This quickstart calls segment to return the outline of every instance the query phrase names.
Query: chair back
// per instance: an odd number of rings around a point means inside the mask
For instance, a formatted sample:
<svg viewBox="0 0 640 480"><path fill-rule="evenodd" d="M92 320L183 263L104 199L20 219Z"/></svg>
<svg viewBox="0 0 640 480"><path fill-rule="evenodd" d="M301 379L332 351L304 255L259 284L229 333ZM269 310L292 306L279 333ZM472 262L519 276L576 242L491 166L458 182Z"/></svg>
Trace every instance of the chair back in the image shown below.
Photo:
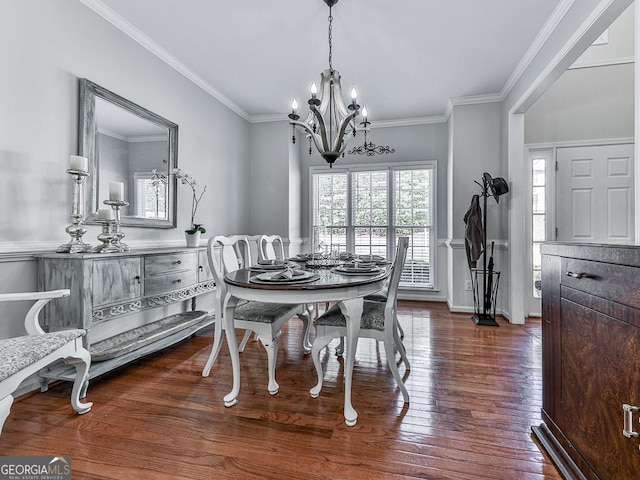
<svg viewBox="0 0 640 480"><path fill-rule="evenodd" d="M392 272L388 282L388 290L387 301L385 307L385 329L394 327L393 322L396 305L398 289L407 254L409 243L409 237L398 237L397 248L394 261L392 268Z"/></svg>
<svg viewBox="0 0 640 480"><path fill-rule="evenodd" d="M235 271L241 268L245 268L252 265L252 256L249 242L246 236L242 235L232 235L228 236L222 235L217 235L210 240L210 244L220 246L220 250L222 270L223 275L227 273Z"/></svg>
<svg viewBox="0 0 640 480"><path fill-rule="evenodd" d="M216 319L221 319L224 309L224 300L226 296L227 289L224 280L224 274L235 271L244 266L251 266L251 255L248 242L245 236L240 235L224 236L223 235L211 237L208 242L207 247L208 262L216 285L215 297Z"/></svg>
<svg viewBox="0 0 640 480"><path fill-rule="evenodd" d="M280 235L261 235L259 243L261 259L268 260L284 260L285 256L283 240Z"/></svg>

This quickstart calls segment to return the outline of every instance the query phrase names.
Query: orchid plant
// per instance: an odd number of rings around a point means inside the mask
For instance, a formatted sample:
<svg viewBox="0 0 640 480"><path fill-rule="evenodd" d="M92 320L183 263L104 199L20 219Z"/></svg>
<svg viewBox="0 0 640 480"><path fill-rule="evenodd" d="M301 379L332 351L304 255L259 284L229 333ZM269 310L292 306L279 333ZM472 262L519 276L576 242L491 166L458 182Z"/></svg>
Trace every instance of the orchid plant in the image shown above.
<svg viewBox="0 0 640 480"><path fill-rule="evenodd" d="M192 189L191 224L190 229L184 231L188 234L194 234L197 232L206 233L206 231L202 224L195 224L194 222L198 206L206 190L206 185L202 186L192 177L178 168L174 168L169 173L163 172L158 172L156 168L152 170L152 184L155 186L162 184L163 185L168 185L169 177L173 175L183 184L187 185Z"/></svg>

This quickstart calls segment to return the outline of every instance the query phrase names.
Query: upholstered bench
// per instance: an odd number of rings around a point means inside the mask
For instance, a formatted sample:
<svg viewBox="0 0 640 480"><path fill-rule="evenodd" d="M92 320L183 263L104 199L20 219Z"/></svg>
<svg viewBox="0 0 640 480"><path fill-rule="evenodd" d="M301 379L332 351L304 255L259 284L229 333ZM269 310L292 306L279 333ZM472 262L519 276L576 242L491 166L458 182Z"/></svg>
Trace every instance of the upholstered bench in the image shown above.
<svg viewBox="0 0 640 480"><path fill-rule="evenodd" d="M28 335L0 340L0 435L14 399L13 394L23 381L43 368L60 359L76 367L76 377L72 388L71 405L80 415L91 410L92 403L80 403L81 389L87 378L91 358L89 352L82 346L82 338L86 332L80 329L66 330L49 333L43 331L38 322L39 313L46 303L53 299L70 295L68 290L56 290L48 292L20 293L0 294L0 301L36 301L27 314L23 324Z"/></svg>

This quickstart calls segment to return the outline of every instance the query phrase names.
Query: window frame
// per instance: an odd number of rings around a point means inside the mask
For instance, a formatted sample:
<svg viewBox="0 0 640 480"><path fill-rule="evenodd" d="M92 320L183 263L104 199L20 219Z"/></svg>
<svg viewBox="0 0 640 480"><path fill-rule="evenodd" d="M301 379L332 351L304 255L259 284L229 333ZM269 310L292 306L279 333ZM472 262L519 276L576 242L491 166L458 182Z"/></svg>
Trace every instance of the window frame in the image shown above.
<svg viewBox="0 0 640 480"><path fill-rule="evenodd" d="M314 218L314 176L318 174L332 174L347 173L347 186L346 241L348 250L354 248L355 239L353 238L356 226L353 225L352 216L353 212L352 181L351 173L363 172L388 171L387 180L388 184L387 195L388 217L387 224L387 257L392 258L395 253L395 206L394 202L395 192L394 172L410 170L432 170L431 201L432 208L431 215L431 223L429 227L429 276L430 284L405 284L404 288L409 289L437 291L437 237L437 161L433 160L424 161L362 164L344 164L331 168L327 166L309 166L309 220L308 231L311 249L313 248L315 223Z"/></svg>

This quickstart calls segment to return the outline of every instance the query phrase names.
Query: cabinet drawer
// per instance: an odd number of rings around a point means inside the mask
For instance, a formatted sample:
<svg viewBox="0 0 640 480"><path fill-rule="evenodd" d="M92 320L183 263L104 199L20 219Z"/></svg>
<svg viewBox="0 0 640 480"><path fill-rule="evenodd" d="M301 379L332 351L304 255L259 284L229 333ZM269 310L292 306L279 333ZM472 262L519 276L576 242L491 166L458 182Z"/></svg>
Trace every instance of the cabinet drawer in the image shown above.
<svg viewBox="0 0 640 480"><path fill-rule="evenodd" d="M567 258L562 259L561 285L566 286L625 305L640 308L640 297L637 293L640 289L640 269L636 267Z"/></svg>
<svg viewBox="0 0 640 480"><path fill-rule="evenodd" d="M93 267L92 285L93 303L94 307L137 298L141 296L141 262L139 257L133 257L131 258L105 259L95 260Z"/></svg>
<svg viewBox="0 0 640 480"><path fill-rule="evenodd" d="M145 257L145 276L159 274L168 272L189 270L195 272L197 268L197 252L191 253L180 253L160 255L151 255Z"/></svg>
<svg viewBox="0 0 640 480"><path fill-rule="evenodd" d="M157 295L187 287L196 283L197 279L197 273L195 268L189 271L174 272L157 275L151 275L145 276L145 296Z"/></svg>

